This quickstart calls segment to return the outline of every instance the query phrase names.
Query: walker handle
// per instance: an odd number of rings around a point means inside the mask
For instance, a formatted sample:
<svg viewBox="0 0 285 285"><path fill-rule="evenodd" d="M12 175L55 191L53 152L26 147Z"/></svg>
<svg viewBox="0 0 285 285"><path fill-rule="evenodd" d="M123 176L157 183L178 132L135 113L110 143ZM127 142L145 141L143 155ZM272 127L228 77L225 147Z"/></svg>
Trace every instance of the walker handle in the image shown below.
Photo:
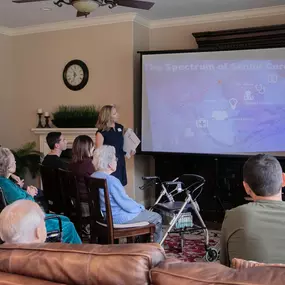
<svg viewBox="0 0 285 285"><path fill-rule="evenodd" d="M144 176L143 175L142 180L148 180L157 179L160 177L156 176Z"/></svg>

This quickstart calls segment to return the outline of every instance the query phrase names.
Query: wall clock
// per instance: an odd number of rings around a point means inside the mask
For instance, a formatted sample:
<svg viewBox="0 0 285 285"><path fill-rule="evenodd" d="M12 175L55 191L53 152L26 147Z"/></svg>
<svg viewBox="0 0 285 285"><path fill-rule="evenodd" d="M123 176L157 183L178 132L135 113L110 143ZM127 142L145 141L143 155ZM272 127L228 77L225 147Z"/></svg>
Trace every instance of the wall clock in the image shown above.
<svg viewBox="0 0 285 285"><path fill-rule="evenodd" d="M63 80L66 86L71 90L76 91L80 90L84 88L88 82L89 76L89 71L87 66L83 61L79 60L72 60L66 65L63 71Z"/></svg>

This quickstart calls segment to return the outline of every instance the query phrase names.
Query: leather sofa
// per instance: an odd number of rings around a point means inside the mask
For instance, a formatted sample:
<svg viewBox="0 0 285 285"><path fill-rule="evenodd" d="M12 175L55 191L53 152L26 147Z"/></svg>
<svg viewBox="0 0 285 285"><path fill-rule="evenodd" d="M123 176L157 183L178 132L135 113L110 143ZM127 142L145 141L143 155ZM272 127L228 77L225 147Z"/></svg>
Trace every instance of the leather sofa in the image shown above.
<svg viewBox="0 0 285 285"><path fill-rule="evenodd" d="M0 245L0 284L28 284L32 285L37 284L49 285L53 284L104 285L114 284L119 285L168 285L172 284L187 285L241 284L245 285L266 284L276 285L285 284L285 269L282 265L268 266L258 266L236 269L228 268L216 263L188 263L166 258L163 249L157 244L98 245L85 244L77 245L49 243L45 244L21 245Z"/></svg>

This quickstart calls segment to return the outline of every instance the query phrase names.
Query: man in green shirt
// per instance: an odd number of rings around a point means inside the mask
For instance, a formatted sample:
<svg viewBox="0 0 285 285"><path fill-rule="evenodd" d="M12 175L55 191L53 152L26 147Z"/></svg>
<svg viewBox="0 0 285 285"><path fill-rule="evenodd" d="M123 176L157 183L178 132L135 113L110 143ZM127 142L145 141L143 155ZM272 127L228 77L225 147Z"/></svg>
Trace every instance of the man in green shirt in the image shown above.
<svg viewBox="0 0 285 285"><path fill-rule="evenodd" d="M246 193L252 198L254 202L240 206L231 210L226 213L222 228L220 263L230 267L232 258L239 258L258 262L271 263L285 263L285 202L282 201L282 189L285 185L285 175L282 171L281 165L276 158L270 155L260 154L250 158L245 164L243 168L243 183Z"/></svg>

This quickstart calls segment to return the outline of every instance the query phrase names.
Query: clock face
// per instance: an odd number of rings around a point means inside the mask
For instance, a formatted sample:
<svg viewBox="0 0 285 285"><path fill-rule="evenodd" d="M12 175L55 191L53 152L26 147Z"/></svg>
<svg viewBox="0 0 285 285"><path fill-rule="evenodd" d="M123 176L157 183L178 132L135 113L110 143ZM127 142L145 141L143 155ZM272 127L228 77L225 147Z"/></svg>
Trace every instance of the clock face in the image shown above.
<svg viewBox="0 0 285 285"><path fill-rule="evenodd" d="M89 76L89 72L87 67L85 63L79 60L73 60L68 63L65 67L63 73L63 79L66 86L70 89L74 91L76 91L80 90L85 87L88 81Z"/></svg>
<svg viewBox="0 0 285 285"><path fill-rule="evenodd" d="M69 67L66 73L66 78L69 84L73 86L75 86L79 85L82 81L84 77L84 72L81 66L74 64Z"/></svg>

